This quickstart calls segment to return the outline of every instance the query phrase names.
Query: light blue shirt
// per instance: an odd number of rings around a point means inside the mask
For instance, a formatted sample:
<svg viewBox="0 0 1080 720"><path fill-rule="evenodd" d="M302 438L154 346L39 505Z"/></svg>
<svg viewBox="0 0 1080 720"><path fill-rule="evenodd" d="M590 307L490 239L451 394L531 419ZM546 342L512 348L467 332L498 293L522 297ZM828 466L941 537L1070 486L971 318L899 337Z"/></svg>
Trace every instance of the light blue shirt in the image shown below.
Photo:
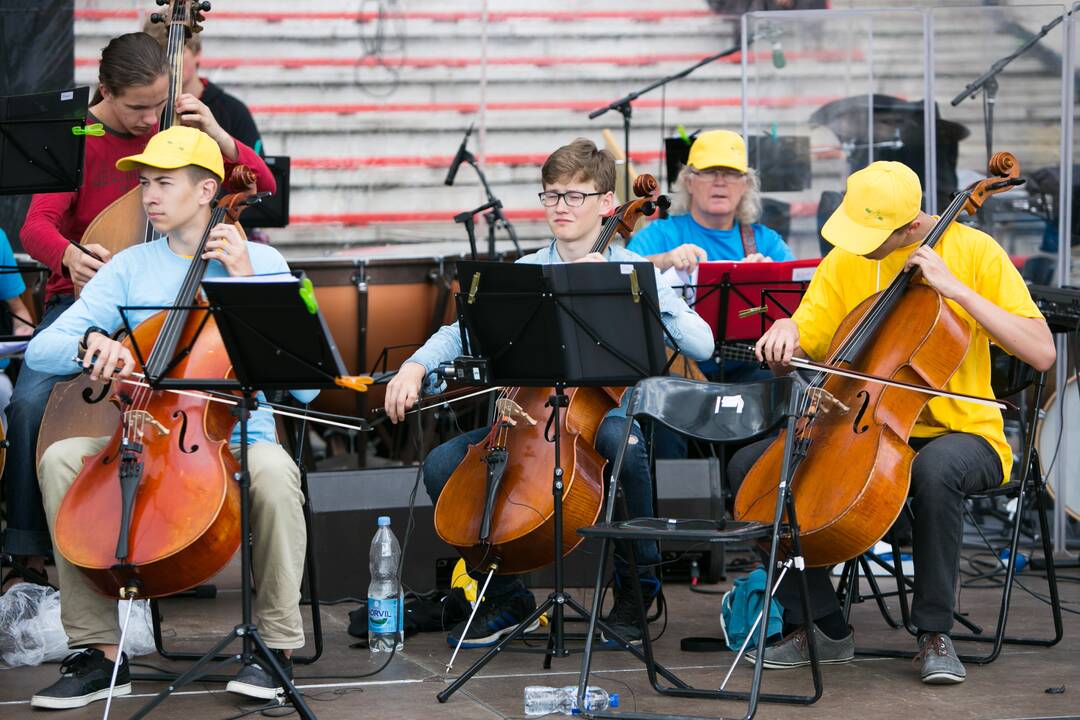
<svg viewBox="0 0 1080 720"><path fill-rule="evenodd" d="M659 306L662 322L684 355L694 360L703 361L711 357L714 349L714 341L711 329L703 319L688 307L654 268L658 293ZM425 391L429 393L438 391L443 384L431 374L441 363L451 361L462 353L462 347L459 326L456 322L451 325L444 326L434 333L422 347L405 361L423 365L428 373ZM547 247L518 259L518 263L538 265L564 263L553 240ZM611 245L604 254L609 262L648 262L644 258L620 246Z"/></svg>
<svg viewBox="0 0 1080 720"><path fill-rule="evenodd" d="M85 286L76 302L30 342L24 360L36 371L56 375L68 375L80 369L75 360L79 343L88 328L94 326L113 332L123 326L124 321L119 308L136 306L151 307L172 305L192 261L173 252L165 238L125 249L105 264ZM255 274L288 272L288 265L278 251L268 246L248 242L247 247ZM277 442L273 415L265 409L252 413L248 426L250 442ZM158 310L125 310L126 320L133 328ZM205 277L223 277L229 274L217 260L209 262ZM291 391L302 402L309 402L318 391ZM232 436L232 443L240 443L238 426Z"/></svg>
<svg viewBox="0 0 1080 720"><path fill-rule="evenodd" d="M693 244L706 250L708 261L741 261L745 256L739 223L735 222L730 230L719 230L707 228L701 225L688 212L661 220L655 221L633 235L627 247L633 252L646 256L651 256L669 251L684 244ZM778 233L763 225L755 223L752 227L758 252L776 261L790 261L796 258Z"/></svg>

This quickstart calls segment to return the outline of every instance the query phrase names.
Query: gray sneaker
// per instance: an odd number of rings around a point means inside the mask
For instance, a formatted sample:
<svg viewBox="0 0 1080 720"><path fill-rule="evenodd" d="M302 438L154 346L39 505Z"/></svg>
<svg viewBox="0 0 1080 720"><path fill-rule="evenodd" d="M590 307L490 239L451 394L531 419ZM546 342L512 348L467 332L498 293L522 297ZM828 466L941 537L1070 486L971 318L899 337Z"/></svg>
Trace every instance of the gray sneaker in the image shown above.
<svg viewBox="0 0 1080 720"><path fill-rule="evenodd" d="M779 641L766 647L763 654L763 668L768 669L784 669L805 666L811 664L805 628L800 628ZM815 625L813 631L819 662L823 664L837 664L849 662L854 659L854 633L850 633L843 639L835 640L828 637ZM746 654L746 659L752 663L756 662L757 654L756 649L751 649Z"/></svg>
<svg viewBox="0 0 1080 720"><path fill-rule="evenodd" d="M928 684L955 684L963 682L966 677L966 671L956 652L952 640L948 635L940 633L926 633L919 636L919 651L912 663L917 667L921 667L921 681Z"/></svg>

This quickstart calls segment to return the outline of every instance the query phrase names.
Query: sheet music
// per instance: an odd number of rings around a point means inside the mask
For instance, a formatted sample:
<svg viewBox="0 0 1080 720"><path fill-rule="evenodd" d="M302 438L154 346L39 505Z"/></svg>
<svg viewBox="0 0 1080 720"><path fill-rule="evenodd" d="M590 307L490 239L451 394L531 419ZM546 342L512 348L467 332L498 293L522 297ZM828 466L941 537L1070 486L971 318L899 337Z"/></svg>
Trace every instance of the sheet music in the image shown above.
<svg viewBox="0 0 1080 720"><path fill-rule="evenodd" d="M204 278L203 284L248 284L271 283L299 283L299 279L287 271L278 273L259 274L246 276L231 276L208 278Z"/></svg>

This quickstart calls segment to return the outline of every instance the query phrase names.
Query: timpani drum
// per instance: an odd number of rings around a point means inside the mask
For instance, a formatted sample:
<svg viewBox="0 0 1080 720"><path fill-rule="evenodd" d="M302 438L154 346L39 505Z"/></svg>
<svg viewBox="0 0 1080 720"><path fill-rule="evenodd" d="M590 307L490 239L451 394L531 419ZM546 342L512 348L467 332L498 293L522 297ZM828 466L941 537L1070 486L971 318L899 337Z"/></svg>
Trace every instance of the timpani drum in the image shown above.
<svg viewBox="0 0 1080 720"><path fill-rule="evenodd" d="M317 300L349 372L355 374L396 370L438 327L454 319L452 295L454 264L462 256L430 257L328 258L289 260L293 270L303 270L312 281ZM343 390L324 390L313 405L320 410L349 415L364 415L383 404L385 385L373 385L366 394Z"/></svg>

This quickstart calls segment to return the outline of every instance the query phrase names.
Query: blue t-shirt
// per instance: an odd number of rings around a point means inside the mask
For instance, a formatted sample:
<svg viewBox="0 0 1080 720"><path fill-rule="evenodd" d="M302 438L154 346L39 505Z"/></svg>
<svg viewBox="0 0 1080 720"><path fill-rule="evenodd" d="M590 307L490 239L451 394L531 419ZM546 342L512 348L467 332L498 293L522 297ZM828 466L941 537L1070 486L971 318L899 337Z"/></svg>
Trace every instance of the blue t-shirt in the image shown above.
<svg viewBox="0 0 1080 720"><path fill-rule="evenodd" d="M4 231L0 228L0 301L6 300L17 297L25 291L25 285L20 272L13 270L17 265L11 245ZM0 358L0 369L6 368L9 364L9 358Z"/></svg>
<svg viewBox="0 0 1080 720"><path fill-rule="evenodd" d="M629 250L643 256L649 256L667 252L684 244L698 245L707 252L709 261L732 261L744 259L744 252L739 223L735 222L730 230L709 229L701 225L688 212L654 222L634 234L627 246ZM755 223L752 227L758 252L776 261L794 261L794 255L778 233L763 225Z"/></svg>
<svg viewBox="0 0 1080 720"><path fill-rule="evenodd" d="M17 271L17 265L11 245L4 231L0 228L0 300L7 300L21 295L26 289L21 273Z"/></svg>

